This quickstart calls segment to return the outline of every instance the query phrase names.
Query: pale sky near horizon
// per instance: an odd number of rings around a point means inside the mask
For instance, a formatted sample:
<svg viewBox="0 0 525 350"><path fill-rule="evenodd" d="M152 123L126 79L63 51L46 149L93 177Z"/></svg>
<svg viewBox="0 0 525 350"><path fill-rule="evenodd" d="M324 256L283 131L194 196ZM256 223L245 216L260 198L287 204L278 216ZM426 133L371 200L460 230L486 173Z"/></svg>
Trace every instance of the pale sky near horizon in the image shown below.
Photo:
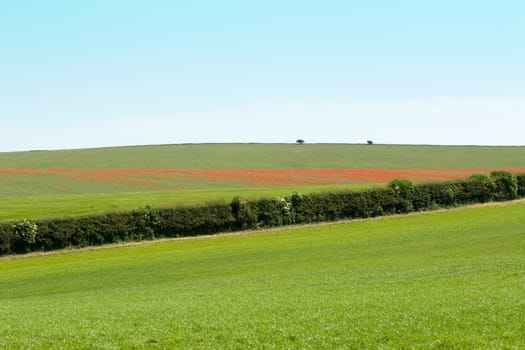
<svg viewBox="0 0 525 350"><path fill-rule="evenodd" d="M61 149L124 145L217 142L292 142L300 138L310 142L360 143L370 139L377 143L417 144L525 145L525 1L385 1L317 1L297 0L235 1L101 0L79 1L53 0L0 1L0 152L39 149Z"/></svg>

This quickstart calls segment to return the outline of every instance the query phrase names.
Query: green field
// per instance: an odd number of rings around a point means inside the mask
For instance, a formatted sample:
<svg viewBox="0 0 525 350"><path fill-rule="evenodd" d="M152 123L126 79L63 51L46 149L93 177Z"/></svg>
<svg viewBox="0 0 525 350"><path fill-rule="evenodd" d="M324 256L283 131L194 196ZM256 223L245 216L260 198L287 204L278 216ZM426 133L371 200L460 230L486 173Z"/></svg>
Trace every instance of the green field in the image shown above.
<svg viewBox="0 0 525 350"><path fill-rule="evenodd" d="M0 259L0 348L65 349L175 348L196 349L283 349L521 349L525 347L525 201L510 204L458 209L448 211L271 231L265 233L147 243L138 245Z"/></svg>
<svg viewBox="0 0 525 350"><path fill-rule="evenodd" d="M73 150L0 153L0 169L23 168L132 169L282 169L431 169L454 168L472 169L525 168L525 147L450 146L366 145L350 144L188 144L182 145L139 146ZM304 193L344 188L358 189L376 184L347 184L335 186L287 186L264 188L233 187L222 184L192 184L190 179L186 189L174 191L157 190L120 183L109 183L81 180L57 176L0 174L0 220L27 218L39 218L97 213L116 210L126 210L147 206L169 206L217 201L230 201L235 195L248 199L262 197L278 197L297 192Z"/></svg>
<svg viewBox="0 0 525 350"><path fill-rule="evenodd" d="M41 168L94 168L117 169L360 169L455 168L513 168L525 166L525 147L463 146L380 145L337 144L188 144L178 145L122 147L73 150L0 153L0 168L32 167Z"/></svg>
<svg viewBox="0 0 525 350"><path fill-rule="evenodd" d="M299 186L287 187L253 188L218 189L144 192L107 193L97 194L22 196L10 197L1 198L0 221L14 220L26 218L37 219L84 215L136 209L144 206L167 207L182 205L195 205L213 202L224 202L228 203L236 196L240 196L245 200L263 198L278 198L290 195L294 193L302 193L323 192L331 190L357 190L374 186L369 184L353 184L355 185L325 186Z"/></svg>

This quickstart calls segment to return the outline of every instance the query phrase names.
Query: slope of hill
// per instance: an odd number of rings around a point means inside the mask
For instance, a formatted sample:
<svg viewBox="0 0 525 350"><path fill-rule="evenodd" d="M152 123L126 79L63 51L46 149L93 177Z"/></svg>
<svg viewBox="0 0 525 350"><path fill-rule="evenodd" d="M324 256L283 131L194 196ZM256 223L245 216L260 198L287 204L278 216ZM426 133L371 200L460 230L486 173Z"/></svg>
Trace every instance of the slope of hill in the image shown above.
<svg viewBox="0 0 525 350"><path fill-rule="evenodd" d="M72 150L0 153L0 168L84 168L107 169L268 169L403 169L424 168L428 169L445 168L512 168L525 166L525 147L461 146L378 145L342 144L186 144L180 145L141 146Z"/></svg>
<svg viewBox="0 0 525 350"><path fill-rule="evenodd" d="M524 244L525 202L512 203L363 221L279 230L262 234L179 240L48 255L0 259L0 348L102 348L291 348L314 349L352 348L491 349L519 349L525 344L524 299L525 248Z"/></svg>
<svg viewBox="0 0 525 350"><path fill-rule="evenodd" d="M83 214L134 208L147 205L160 206L228 200L237 195L251 198L263 196L283 196L296 192L305 193L333 188L360 188L384 184L394 178L405 178L418 182L436 181L463 178L474 172L489 172L494 169L512 169L525 172L525 147L436 146L330 144L186 144L180 145L140 146L74 150L0 153L0 195L4 205L0 207L0 220Z"/></svg>

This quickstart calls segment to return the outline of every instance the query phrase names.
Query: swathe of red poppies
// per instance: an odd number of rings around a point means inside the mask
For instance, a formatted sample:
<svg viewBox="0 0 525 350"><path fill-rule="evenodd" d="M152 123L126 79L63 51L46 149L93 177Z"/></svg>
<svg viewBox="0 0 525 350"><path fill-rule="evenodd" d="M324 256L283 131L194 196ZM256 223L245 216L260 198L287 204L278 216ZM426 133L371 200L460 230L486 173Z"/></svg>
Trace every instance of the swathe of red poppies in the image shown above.
<svg viewBox="0 0 525 350"><path fill-rule="evenodd" d="M200 188L220 185L224 187L261 187L305 185L334 185L364 183L385 184L393 179L400 178L407 179L416 182L425 182L462 179L474 173L489 173L494 169L330 169L265 170L185 170L175 169L171 170L153 169L88 169L66 168L0 168L0 175L15 175L56 176L76 180L127 185L129 186L162 189ZM516 173L525 172L525 169L500 169Z"/></svg>

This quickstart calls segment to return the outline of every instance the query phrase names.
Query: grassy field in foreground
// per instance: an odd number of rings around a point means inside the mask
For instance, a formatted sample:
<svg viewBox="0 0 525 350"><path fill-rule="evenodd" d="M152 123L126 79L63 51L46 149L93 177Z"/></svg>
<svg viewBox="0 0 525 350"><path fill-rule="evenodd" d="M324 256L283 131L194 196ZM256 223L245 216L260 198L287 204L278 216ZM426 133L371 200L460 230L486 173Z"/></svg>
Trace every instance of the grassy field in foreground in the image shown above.
<svg viewBox="0 0 525 350"><path fill-rule="evenodd" d="M195 205L213 202L230 202L236 195L246 200L264 198L262 197L275 198L288 196L294 193L299 193L303 194L335 190L356 190L373 187L375 184L355 184L351 185L327 186L296 186L286 187L219 189L143 192L99 194L30 196L22 196L2 198L0 210L0 221L28 218L35 219L74 216L135 209L149 205L153 207L171 207L181 205Z"/></svg>
<svg viewBox="0 0 525 350"><path fill-rule="evenodd" d="M338 349L522 349L525 345L525 201L512 204L457 209L449 211L272 231L263 234L228 236L159 242L130 246L0 259L0 348L65 349L170 348L217 349L273 348Z"/></svg>

